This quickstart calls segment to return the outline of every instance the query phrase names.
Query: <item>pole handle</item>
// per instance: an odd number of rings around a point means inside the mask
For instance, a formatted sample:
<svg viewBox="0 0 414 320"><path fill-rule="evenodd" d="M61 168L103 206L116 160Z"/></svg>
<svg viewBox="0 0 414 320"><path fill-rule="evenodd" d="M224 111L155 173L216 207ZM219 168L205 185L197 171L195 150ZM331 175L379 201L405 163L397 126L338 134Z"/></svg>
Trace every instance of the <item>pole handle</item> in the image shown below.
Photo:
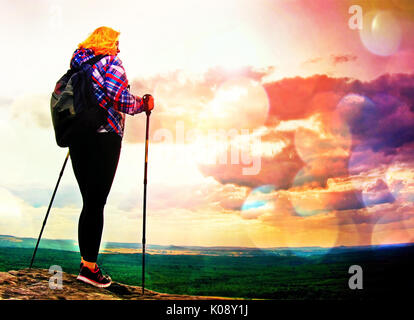
<svg viewBox="0 0 414 320"><path fill-rule="evenodd" d="M153 97L149 94L145 94L142 98L145 111L147 116L149 116L151 114L151 110L148 110L148 102L150 98L151 97Z"/></svg>

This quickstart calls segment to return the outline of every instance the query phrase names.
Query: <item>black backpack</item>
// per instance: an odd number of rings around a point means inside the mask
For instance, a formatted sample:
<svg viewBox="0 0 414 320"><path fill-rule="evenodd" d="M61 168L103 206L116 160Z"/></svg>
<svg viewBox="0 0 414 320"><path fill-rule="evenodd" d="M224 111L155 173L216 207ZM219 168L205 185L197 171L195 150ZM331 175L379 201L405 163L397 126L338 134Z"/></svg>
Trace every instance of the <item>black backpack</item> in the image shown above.
<svg viewBox="0 0 414 320"><path fill-rule="evenodd" d="M105 56L100 55L92 58L85 62L77 69L70 68L57 82L51 97L51 112L56 141L59 147L68 147L75 136L95 131L106 122L108 113L106 109L99 106L93 90L92 80L91 76L92 70L92 66Z"/></svg>

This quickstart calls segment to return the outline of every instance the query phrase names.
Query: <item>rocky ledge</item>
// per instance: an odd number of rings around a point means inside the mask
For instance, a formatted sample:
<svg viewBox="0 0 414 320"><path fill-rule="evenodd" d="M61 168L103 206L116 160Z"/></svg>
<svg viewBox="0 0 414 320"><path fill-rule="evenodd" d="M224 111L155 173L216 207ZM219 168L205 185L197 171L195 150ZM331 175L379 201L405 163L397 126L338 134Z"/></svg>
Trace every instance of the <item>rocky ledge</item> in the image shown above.
<svg viewBox="0 0 414 320"><path fill-rule="evenodd" d="M213 297L182 295L160 293L145 289L142 296L142 287L138 286L132 286L119 283L113 282L111 286L105 289L97 288L77 280L76 276L62 272L62 281L60 286L55 282L49 283L52 276L47 269L24 269L15 271L0 272L0 300L211 300L226 299L219 297Z"/></svg>

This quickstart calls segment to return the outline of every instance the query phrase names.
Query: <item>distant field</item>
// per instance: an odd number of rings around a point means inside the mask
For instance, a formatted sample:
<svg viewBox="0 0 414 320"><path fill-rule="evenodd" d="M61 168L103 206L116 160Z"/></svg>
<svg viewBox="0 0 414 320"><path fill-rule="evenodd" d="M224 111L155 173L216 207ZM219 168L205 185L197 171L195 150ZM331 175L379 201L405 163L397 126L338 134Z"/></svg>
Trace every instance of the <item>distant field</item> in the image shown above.
<svg viewBox="0 0 414 320"><path fill-rule="evenodd" d="M280 299L360 299L391 298L411 296L414 288L414 245L374 249L358 249L333 251L324 255L313 255L302 257L283 255L265 255L247 256L158 254L146 255L146 288L160 292L182 294L219 296L249 298ZM141 254L106 253L100 255L99 262L115 281L133 285L141 285ZM65 272L77 274L79 266L79 253L71 251L39 248L34 267L48 268L52 265L60 265ZM28 268L33 248L0 247L0 271ZM355 263L363 268L364 290L350 290L348 286L348 268Z"/></svg>

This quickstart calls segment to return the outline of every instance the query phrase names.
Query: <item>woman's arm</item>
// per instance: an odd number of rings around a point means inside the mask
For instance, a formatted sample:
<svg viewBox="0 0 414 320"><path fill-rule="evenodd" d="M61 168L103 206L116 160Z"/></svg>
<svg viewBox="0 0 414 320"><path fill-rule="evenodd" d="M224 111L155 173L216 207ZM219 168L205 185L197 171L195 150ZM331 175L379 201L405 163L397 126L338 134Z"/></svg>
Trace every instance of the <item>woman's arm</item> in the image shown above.
<svg viewBox="0 0 414 320"><path fill-rule="evenodd" d="M110 100L114 109L120 112L132 115L139 113L144 111L143 100L139 97L131 94L128 89L128 82L124 68L123 68L121 60L116 56L110 63L105 75L105 84L107 96Z"/></svg>

